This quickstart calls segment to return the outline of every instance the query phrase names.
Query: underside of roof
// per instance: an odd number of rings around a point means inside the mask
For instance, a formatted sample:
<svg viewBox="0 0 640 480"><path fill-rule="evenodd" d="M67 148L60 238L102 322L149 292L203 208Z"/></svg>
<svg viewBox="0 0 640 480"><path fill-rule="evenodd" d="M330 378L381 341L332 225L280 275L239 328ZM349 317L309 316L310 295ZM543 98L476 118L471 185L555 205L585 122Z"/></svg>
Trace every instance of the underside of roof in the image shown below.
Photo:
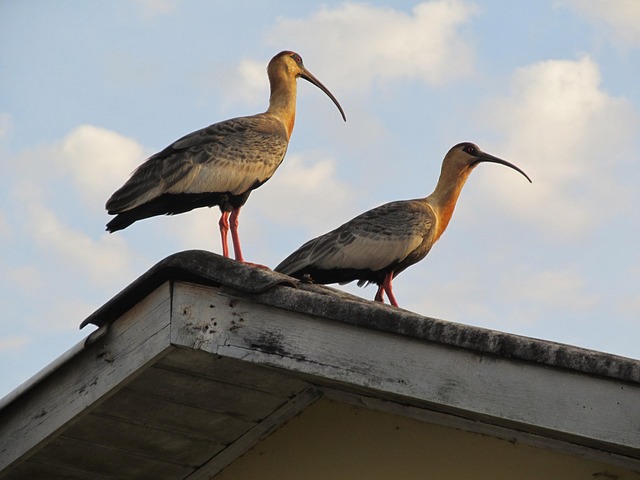
<svg viewBox="0 0 640 480"><path fill-rule="evenodd" d="M163 260L82 323L99 327L82 343L2 401L0 411L0 479L210 479L320 399L402 416L423 422L552 451L593 463L594 473L616 475L608 478L640 478L640 365L638 361L569 346L442 321L354 297L329 288L301 283L270 271L250 267L206 252L186 251Z"/></svg>

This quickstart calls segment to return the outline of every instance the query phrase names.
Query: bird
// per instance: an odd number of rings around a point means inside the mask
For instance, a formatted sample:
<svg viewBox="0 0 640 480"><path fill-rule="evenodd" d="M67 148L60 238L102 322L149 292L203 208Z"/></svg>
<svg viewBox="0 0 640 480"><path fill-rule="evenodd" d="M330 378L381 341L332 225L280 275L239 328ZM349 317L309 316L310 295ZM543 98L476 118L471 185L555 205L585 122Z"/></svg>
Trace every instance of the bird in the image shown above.
<svg viewBox="0 0 640 480"><path fill-rule="evenodd" d="M529 176L517 166L482 151L474 143L464 142L452 147L444 158L439 179L433 193L423 198L390 202L367 211L329 232L307 242L276 266L275 271L296 278L323 284L337 283L344 284L357 280L360 287L372 283L378 286L374 300L383 303L385 292L391 305L399 307L392 288L392 280L406 268L424 259L448 226L462 188L472 170L482 162L498 163L516 170L531 182Z"/></svg>
<svg viewBox="0 0 640 480"><path fill-rule="evenodd" d="M270 179L284 159L294 126L296 109L297 77L303 78L321 89L335 103L345 123L347 118L337 99L304 65L300 55L292 51L282 51L272 58L266 68L270 85L269 107L264 113L225 120L186 135L147 159L133 172L128 180L106 202L106 209L109 215L117 215L107 224L106 231L113 232L124 229L139 220L159 215L172 215L187 212L196 208L218 206L221 212L219 223L223 255L229 257L227 235L230 229L236 260L245 263L238 231L239 213L252 191Z"/></svg>

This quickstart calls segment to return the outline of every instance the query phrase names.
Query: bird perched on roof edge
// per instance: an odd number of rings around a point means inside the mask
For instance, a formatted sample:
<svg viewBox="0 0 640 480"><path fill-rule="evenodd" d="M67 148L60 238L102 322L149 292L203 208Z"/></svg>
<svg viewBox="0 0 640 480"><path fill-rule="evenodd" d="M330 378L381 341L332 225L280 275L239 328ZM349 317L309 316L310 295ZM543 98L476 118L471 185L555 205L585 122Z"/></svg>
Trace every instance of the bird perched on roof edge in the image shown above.
<svg viewBox="0 0 640 480"><path fill-rule="evenodd" d="M112 232L123 229L141 219L164 214L169 215L183 213L199 207L219 206L222 214L219 223L224 257L229 257L227 234L231 232L236 260L244 262L238 231L238 216L250 193L271 178L284 158L295 123L297 77L304 78L325 92L337 107L346 122L346 117L338 101L324 85L306 69L300 56L295 52L283 51L272 58L267 67L270 89L269 107L266 112L256 115L229 119L188 134L149 158L137 168L126 183L112 195L106 203L108 213L116 216L107 225L107 231Z"/></svg>
<svg viewBox="0 0 640 480"><path fill-rule="evenodd" d="M488 162L501 164L514 169L531 181L524 171L510 163L481 151L476 145L466 142L453 146L443 160L440 177L433 193L425 198L391 202L365 212L332 231L307 242L278 265L275 271L300 279L308 274L315 283L348 283L357 279L359 287L373 282L379 286L374 300L384 302L383 293L387 295L391 304L398 307L392 288L392 279L407 268L423 259L445 230L452 216L459 194L470 173L479 163Z"/></svg>

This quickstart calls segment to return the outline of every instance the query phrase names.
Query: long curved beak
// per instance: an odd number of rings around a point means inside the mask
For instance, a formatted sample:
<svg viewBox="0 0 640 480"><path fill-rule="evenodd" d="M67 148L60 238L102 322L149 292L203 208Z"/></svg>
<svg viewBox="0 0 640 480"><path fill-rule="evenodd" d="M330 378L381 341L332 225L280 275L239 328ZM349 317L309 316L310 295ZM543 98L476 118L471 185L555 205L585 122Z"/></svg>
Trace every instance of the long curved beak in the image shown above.
<svg viewBox="0 0 640 480"><path fill-rule="evenodd" d="M501 164L511 168L517 171L523 175L531 184L533 182L526 173L518 167L516 165L484 152L480 152L475 163L475 164L483 162L487 162Z"/></svg>
<svg viewBox="0 0 640 480"><path fill-rule="evenodd" d="M313 84L319 88L332 100L339 110L344 121L346 122L346 117L344 112L341 106L337 100L331 92L310 72L305 68L300 75L303 78Z"/></svg>

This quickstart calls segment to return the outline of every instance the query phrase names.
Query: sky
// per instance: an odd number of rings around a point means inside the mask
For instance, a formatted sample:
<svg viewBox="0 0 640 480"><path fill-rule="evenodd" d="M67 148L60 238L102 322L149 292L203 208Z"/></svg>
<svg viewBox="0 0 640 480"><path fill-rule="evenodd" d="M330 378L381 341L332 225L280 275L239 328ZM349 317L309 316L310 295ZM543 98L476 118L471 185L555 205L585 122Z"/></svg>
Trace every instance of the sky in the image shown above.
<svg viewBox="0 0 640 480"><path fill-rule="evenodd" d="M511 169L487 162L476 167L463 190L449 227L429 255L394 279L394 291L401 307L426 316L569 344L638 359L640 355L640 125L640 1L575 0L518 1L479 0L271 2L172 0L120 0L112 2L0 0L0 285L0 362L6 366L0 376L1 398L91 333L77 328L87 316L163 258L181 250L200 249L221 253L217 209L201 209L177 216L148 218L112 235L105 232L104 202L143 160L188 133L223 119L265 111L268 99L267 62L282 49L300 53L307 68L337 96L348 118L345 124L331 101L310 83L299 80L296 124L285 160L272 179L252 194L239 219L245 259L273 267L307 240L335 228L361 212L390 201L428 196L436 185L443 157L452 145L471 140L487 152L518 165L532 177L533 185ZM352 284L341 288L371 300L376 287L361 289Z"/></svg>

